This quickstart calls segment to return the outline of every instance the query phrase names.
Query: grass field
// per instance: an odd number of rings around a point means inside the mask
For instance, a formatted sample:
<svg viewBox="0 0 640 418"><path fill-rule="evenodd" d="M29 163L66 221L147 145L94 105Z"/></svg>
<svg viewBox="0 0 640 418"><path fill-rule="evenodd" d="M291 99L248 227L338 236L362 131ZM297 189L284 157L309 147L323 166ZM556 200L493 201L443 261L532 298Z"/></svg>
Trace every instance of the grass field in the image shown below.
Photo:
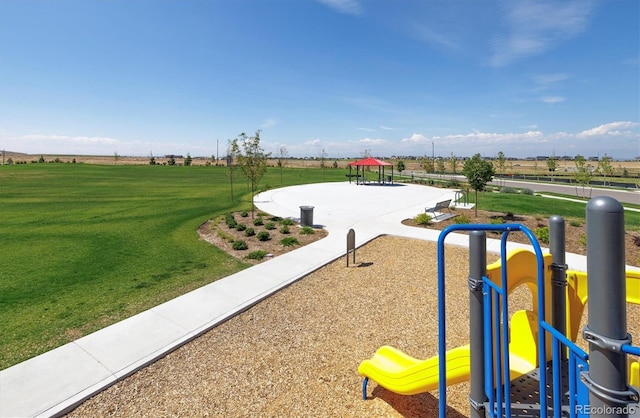
<svg viewBox="0 0 640 418"><path fill-rule="evenodd" d="M206 220L228 211L251 208L247 182L237 169L234 185L234 202L230 199L229 181L224 167L108 166L81 164L27 164L0 167L0 319L2 339L0 343L0 370L142 311L193 289L240 270L248 266L199 239L196 230ZM345 169L309 170L284 168L282 185L345 180ZM281 187L280 169L270 168L260 186Z"/></svg>
<svg viewBox="0 0 640 418"><path fill-rule="evenodd" d="M0 370L51 349L249 266L198 239L196 229L202 222L229 211L250 209L250 198L246 181L237 170L232 202L226 168L212 166L180 167L136 165L48 164L0 165L0 330L3 337L0 343ZM568 218L584 219L584 204L546 198L541 206L539 197L516 194L483 193L479 200L479 209L545 216L560 214ZM312 169L284 168L282 181L279 168L270 168L260 187L276 187L325 181L345 181L346 169ZM640 214L625 213L626 229L640 230Z"/></svg>
<svg viewBox="0 0 640 418"><path fill-rule="evenodd" d="M560 215L567 219L580 219L584 224L585 216L585 212L587 200L582 203L558 199L551 199L538 196L521 194L484 192L479 194L479 198L478 209L505 213L510 212L516 214L525 214L534 216L547 217L554 215ZM625 230L640 231L640 212L625 211ZM469 200L474 203L474 192L469 193ZM626 204L623 205L640 209L640 205ZM576 196L568 196L574 200Z"/></svg>

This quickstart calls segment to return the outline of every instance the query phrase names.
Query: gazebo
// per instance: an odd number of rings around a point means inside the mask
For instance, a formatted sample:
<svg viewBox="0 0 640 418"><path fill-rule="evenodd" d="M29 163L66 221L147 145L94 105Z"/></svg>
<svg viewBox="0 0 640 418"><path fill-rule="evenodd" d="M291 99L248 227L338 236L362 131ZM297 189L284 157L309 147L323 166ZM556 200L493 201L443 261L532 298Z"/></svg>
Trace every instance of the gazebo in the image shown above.
<svg viewBox="0 0 640 418"><path fill-rule="evenodd" d="M393 164L371 157L369 157L364 159L352 162L348 164L349 168L349 182L351 182L352 174L352 168L356 166L356 184L366 184L366 180L364 176L364 167L378 167L378 184L393 184ZM385 167L391 166L391 175L386 177L385 176ZM360 174L360 169L362 166L362 174Z"/></svg>

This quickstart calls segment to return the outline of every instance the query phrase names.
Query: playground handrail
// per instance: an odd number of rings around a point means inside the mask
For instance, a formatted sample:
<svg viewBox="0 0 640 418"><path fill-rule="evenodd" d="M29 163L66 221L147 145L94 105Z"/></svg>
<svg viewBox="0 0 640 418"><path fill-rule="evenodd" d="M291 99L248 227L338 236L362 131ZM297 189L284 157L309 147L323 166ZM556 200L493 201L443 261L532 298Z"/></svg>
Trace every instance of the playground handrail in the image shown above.
<svg viewBox="0 0 640 418"><path fill-rule="evenodd" d="M440 233L437 244L438 264L438 328L439 336L438 347L440 359L439 364L439 417L446 418L446 314L444 257L445 251L444 243L447 235L455 231L494 231L504 233L501 242L501 258L506 258L506 235L512 231L519 231L524 233L530 241L535 253L537 261L537 274L539 278L544 276L544 262L541 248L533 232L523 225L519 224L485 225L458 224L448 226ZM546 340L540 326L539 334L543 341L539 345L539 352L540 358L546 358ZM538 286L539 312L545 312L544 297L544 286ZM504 323L508 323L508 304L503 303L503 315L506 319ZM542 372L540 382L541 390L546 387L546 376ZM546 410L546 401L545 396L540 397L541 410ZM503 289L506 289L506 275L503 270ZM506 406L508 417L510 406L507 398ZM506 370L508 370L509 362L508 357L505 361ZM508 347L508 335L506 337L506 347Z"/></svg>

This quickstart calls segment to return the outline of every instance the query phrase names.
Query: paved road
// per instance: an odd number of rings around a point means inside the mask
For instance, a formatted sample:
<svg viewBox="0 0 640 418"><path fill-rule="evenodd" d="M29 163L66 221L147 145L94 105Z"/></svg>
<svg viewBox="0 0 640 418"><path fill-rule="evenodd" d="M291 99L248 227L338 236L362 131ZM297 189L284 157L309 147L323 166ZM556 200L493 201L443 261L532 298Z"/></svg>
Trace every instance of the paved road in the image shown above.
<svg viewBox="0 0 640 418"><path fill-rule="evenodd" d="M582 188L575 185L530 182L510 180L501 180L492 182L491 184L521 188L527 187L537 192L551 192L583 197L583 192ZM585 188L584 192L587 197L606 196L612 197L622 203L627 203L640 204L640 190L631 191L627 191L615 189L593 188Z"/></svg>
<svg viewBox="0 0 640 418"><path fill-rule="evenodd" d="M562 184L531 182L516 180L498 179L489 184L519 188L527 188L531 189L535 192L551 192L564 194L572 196L578 196L582 197L583 193L582 188L576 188L576 184ZM640 190L636 189L629 191L615 189L595 188L586 188L584 191L587 197L606 196L612 197L622 203L640 204ZM443 179L450 179L454 178L462 182L466 182L466 177L459 175L455 176L445 175ZM437 175L427 175L420 173L415 173L414 176L419 177L430 177L439 179L443 177Z"/></svg>

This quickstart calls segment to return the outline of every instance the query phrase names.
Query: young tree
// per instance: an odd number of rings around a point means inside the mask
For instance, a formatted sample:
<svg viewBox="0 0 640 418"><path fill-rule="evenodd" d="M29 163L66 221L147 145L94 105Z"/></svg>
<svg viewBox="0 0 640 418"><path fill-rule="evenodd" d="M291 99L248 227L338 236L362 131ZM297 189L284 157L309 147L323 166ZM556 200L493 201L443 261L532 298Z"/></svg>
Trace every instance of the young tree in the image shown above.
<svg viewBox="0 0 640 418"><path fill-rule="evenodd" d="M459 160L452 152L449 160L449 164L450 164L453 175L456 175L457 173L457 169Z"/></svg>
<svg viewBox="0 0 640 418"><path fill-rule="evenodd" d="M434 173L435 171L434 160L426 156L421 157L420 166L425 172L426 173Z"/></svg>
<svg viewBox="0 0 640 418"><path fill-rule="evenodd" d="M233 141L239 151L237 158L240 168L250 184L251 198L252 218L255 218L255 206L253 200L254 195L257 189L257 185L266 172L267 168L267 160L270 155L263 150L260 145L260 130L257 130L254 137L248 137L245 133L241 133L238 138L234 139Z"/></svg>
<svg viewBox="0 0 640 418"><path fill-rule="evenodd" d="M286 159L288 156L288 152L286 147L284 146L280 146L278 152L277 161L277 165L280 169L281 185L283 184L283 169L286 164Z"/></svg>
<svg viewBox="0 0 640 418"><path fill-rule="evenodd" d="M610 157L605 154L605 155L598 163L597 171L604 177L604 186L608 185L607 184L607 176L611 176L613 174L614 170L614 169L611 163L611 157Z"/></svg>
<svg viewBox="0 0 640 418"><path fill-rule="evenodd" d="M475 215L477 218L478 202L478 191L484 191L487 183L492 180L495 173L493 165L489 162L482 159L479 153L477 153L470 159L466 161L463 167L463 173L468 180L469 186L475 190Z"/></svg>
<svg viewBox="0 0 640 418"><path fill-rule="evenodd" d="M444 158L439 158L437 162L437 170L440 175L441 179L442 178L446 170Z"/></svg>
<svg viewBox="0 0 640 418"><path fill-rule="evenodd" d="M590 167L586 164L586 160L583 155L577 154L574 160L576 167L575 178L576 184L582 186L582 198L586 197L585 188L589 185L592 178L592 173ZM578 194L576 188L576 194Z"/></svg>
<svg viewBox="0 0 640 418"><path fill-rule="evenodd" d="M502 182L504 182L503 177L504 179L504 174L506 163L506 159L505 154L501 151L499 151L497 155L496 162L496 164L502 180Z"/></svg>
<svg viewBox="0 0 640 418"><path fill-rule="evenodd" d="M320 155L320 166L322 170L322 175L324 181L325 178L326 158L328 156L323 148Z"/></svg>
<svg viewBox="0 0 640 418"><path fill-rule="evenodd" d="M236 140L228 140L228 144L226 160L227 166L228 172L227 170L227 175L230 181L230 189L231 201L233 202L234 198L233 191L234 169L235 170L234 160L236 160L239 152L239 148Z"/></svg>
<svg viewBox="0 0 640 418"><path fill-rule="evenodd" d="M184 162L184 166L191 166L192 162L192 158L188 152L186 159L185 157Z"/></svg>
<svg viewBox="0 0 640 418"><path fill-rule="evenodd" d="M400 159L397 163L397 169L400 174L405 168L405 163L401 160Z"/></svg>

